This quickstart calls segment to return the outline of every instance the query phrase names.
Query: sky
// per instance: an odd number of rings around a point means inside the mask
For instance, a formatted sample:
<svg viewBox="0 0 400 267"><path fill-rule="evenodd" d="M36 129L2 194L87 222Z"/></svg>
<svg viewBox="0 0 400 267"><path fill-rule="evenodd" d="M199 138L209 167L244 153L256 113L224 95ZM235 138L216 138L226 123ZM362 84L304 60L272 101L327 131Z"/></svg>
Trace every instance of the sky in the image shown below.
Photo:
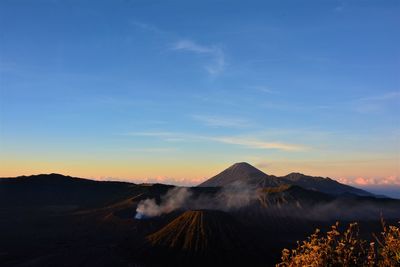
<svg viewBox="0 0 400 267"><path fill-rule="evenodd" d="M197 184L236 162L246 161L269 174L280 175L296 172L333 178L358 187L400 188L400 2L383 0L253 1L152 1L148 0L102 1L39 1L3 0L0 4L0 177L54 172L86 178L127 180L132 182L151 181L181 184Z"/></svg>

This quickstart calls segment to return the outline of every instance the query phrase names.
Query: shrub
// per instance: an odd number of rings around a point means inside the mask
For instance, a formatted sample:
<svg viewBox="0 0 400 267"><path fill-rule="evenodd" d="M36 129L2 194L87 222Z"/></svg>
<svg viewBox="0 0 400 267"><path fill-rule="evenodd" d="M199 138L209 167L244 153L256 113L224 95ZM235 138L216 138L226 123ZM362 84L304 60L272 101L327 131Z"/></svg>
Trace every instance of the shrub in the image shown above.
<svg viewBox="0 0 400 267"><path fill-rule="evenodd" d="M351 223L345 231L341 233L338 228L339 224L338 221L335 225L331 226L331 230L327 232L324 237L318 228L307 240L297 243L297 248L290 250L285 248L282 252L281 263L277 264L278 267L317 266L400 266L400 227L392 226L387 227L382 219L382 226L383 230L378 237L375 235L376 242L368 242L359 237L359 227L357 223Z"/></svg>
<svg viewBox="0 0 400 267"><path fill-rule="evenodd" d="M378 244L378 255L377 266L400 266L400 228L395 226L386 226L385 222L382 219L382 224L383 230L380 234L380 237L374 235L376 240Z"/></svg>

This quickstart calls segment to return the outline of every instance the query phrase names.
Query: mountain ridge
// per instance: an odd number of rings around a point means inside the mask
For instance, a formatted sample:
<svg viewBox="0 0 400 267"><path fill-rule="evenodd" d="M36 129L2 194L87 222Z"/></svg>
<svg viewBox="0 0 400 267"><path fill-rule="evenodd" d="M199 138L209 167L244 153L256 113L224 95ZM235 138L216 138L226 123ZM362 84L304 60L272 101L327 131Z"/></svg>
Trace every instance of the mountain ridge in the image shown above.
<svg viewBox="0 0 400 267"><path fill-rule="evenodd" d="M224 187L236 184L242 184L259 187L276 187L287 184L300 186L306 189L318 191L334 195L338 195L348 193L364 196L373 196L375 195L364 190L340 183L333 179L329 178L311 176L296 172L293 172L285 176L279 177L267 174L246 162L240 162L232 165L223 171L198 185L198 187Z"/></svg>
<svg viewBox="0 0 400 267"><path fill-rule="evenodd" d="M216 187L237 186L235 187L246 186L255 188L274 187L278 187L282 185L296 185L307 189L335 195L347 194L348 193L363 196L376 196L367 191L341 183L328 177L311 176L296 172L293 172L287 175L279 177L267 174L248 163L244 162L240 162L232 165L226 169L214 176L201 183L196 187ZM0 178L0 192L3 185L10 184L15 184L28 182L31 185L38 184L50 186L54 186L62 184L67 184L69 185L79 183L89 186L112 184L116 186L135 186L135 183L120 181L100 181L69 176L56 173L42 174L28 176L8 177Z"/></svg>

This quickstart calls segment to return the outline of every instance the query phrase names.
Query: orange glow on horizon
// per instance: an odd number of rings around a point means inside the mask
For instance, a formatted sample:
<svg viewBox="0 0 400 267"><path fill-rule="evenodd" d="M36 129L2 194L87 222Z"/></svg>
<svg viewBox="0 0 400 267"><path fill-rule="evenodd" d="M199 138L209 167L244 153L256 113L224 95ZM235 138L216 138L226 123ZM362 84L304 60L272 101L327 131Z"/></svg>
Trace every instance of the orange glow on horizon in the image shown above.
<svg viewBox="0 0 400 267"><path fill-rule="evenodd" d="M97 180L112 180L127 181L136 183L149 182L154 182L184 185L195 185L217 174L235 162L222 162L218 163L214 162L167 162L163 163L138 162L135 164L109 162L109 163L95 161L91 162L40 162L31 160L19 161L10 161L3 161L3 166L0 172L0 177L14 177L24 175L28 175L48 173L54 173ZM292 172L299 172L307 175L329 177L343 183L359 186L378 185L376 184L389 185L400 185L399 170L393 162L380 162L374 165L370 164L369 162L356 164L350 162L349 164L328 164L324 162L300 161L287 160L289 161L271 161L271 163L266 165L249 163L269 174L279 176L283 176Z"/></svg>

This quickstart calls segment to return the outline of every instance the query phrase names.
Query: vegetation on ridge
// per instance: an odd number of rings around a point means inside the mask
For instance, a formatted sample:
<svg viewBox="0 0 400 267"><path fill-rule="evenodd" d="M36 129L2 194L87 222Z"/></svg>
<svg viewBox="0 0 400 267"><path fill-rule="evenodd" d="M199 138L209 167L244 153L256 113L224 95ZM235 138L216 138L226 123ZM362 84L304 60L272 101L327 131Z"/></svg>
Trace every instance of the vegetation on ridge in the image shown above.
<svg viewBox="0 0 400 267"><path fill-rule="evenodd" d="M331 230L327 232L326 236L322 236L319 228L309 237L305 241L299 242L297 248L291 250L287 249L283 249L281 258L282 262L276 265L277 267L318 266L374 266L383 267L400 266L400 228L396 226L386 226L382 219L382 231L379 236L374 235L376 242L369 242L359 237L359 227L357 223L351 223L345 232L340 232L338 228L339 224L338 221L335 225L331 226Z"/></svg>

